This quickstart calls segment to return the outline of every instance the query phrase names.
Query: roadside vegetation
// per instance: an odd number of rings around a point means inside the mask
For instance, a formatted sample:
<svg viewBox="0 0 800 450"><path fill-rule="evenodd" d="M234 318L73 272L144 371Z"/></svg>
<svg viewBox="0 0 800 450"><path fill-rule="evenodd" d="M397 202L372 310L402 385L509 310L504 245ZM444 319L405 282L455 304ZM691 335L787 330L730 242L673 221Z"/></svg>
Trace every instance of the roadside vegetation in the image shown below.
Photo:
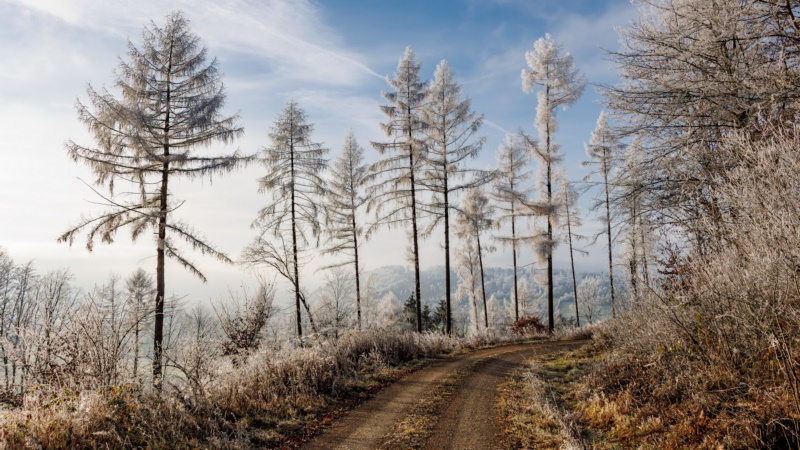
<svg viewBox="0 0 800 450"><path fill-rule="evenodd" d="M18 406L1 412L0 445L9 448L294 448L330 420L368 397L381 387L415 369L427 359L499 341L499 337L484 337L467 341L431 333L392 332L386 329L350 333L336 340L321 342L307 348L260 349L244 356L208 362L213 365L201 378L193 380L173 377L162 393L129 383L77 390L64 386L35 385L16 401Z"/></svg>

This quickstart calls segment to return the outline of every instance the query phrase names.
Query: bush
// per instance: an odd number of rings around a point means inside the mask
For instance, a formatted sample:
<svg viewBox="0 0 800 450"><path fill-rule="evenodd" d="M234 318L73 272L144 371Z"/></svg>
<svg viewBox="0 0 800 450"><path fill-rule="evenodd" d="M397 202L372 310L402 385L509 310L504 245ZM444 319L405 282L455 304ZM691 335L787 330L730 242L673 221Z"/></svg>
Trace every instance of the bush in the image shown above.
<svg viewBox="0 0 800 450"><path fill-rule="evenodd" d="M522 317L513 323L511 330L514 334L522 336L529 336L544 333L546 328L541 322L540 318L536 316L530 316L526 317Z"/></svg>

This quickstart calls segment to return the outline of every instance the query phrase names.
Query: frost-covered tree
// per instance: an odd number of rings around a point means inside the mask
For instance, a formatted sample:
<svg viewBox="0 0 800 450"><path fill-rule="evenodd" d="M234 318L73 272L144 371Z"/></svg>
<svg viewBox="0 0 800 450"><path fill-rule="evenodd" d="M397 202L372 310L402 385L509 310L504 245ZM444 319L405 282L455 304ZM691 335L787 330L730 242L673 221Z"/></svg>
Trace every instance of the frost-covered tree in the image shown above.
<svg viewBox="0 0 800 450"><path fill-rule="evenodd" d="M324 283L317 307L317 320L319 324L320 331L323 335L337 340L343 332L351 327L352 322L354 279L343 267L339 266L328 269L324 277Z"/></svg>
<svg viewBox="0 0 800 450"><path fill-rule="evenodd" d="M628 267L628 286L633 299L639 299L641 290L650 285L650 263L652 242L651 231L652 201L641 170L643 153L639 149L639 139L635 139L624 154L618 169L611 182L614 187L614 195L611 202L615 220L620 228L617 235L621 239L623 266Z"/></svg>
<svg viewBox="0 0 800 450"><path fill-rule="evenodd" d="M599 318L604 302L605 294L600 277L596 276L587 276L582 279L579 285L581 304L584 305L585 317L591 325L595 320Z"/></svg>
<svg viewBox="0 0 800 450"><path fill-rule="evenodd" d="M218 321L220 330L224 337L222 344L222 355L231 355L237 357L245 357L251 352L258 348L264 336L263 332L268 322L278 309L274 307L275 288L274 284L261 280L258 287L253 293L243 286L241 294L230 293L228 298L212 306Z"/></svg>
<svg viewBox="0 0 800 450"><path fill-rule="evenodd" d="M382 158L370 166L369 210L375 210L376 221L367 231L373 231L379 226L398 227L410 223L411 227L410 231L415 279L415 295L417 316L416 325L417 332L422 332L421 305L421 286L419 268L419 210L420 205L419 178L423 169L425 144L423 131L425 127L422 117L422 111L426 94L426 85L419 77L420 65L411 47L407 47L399 62L393 78L388 78L387 82L394 91L381 93L388 104L380 106L387 119L381 126L389 142L372 142L373 147L379 152Z"/></svg>
<svg viewBox="0 0 800 450"><path fill-rule="evenodd" d="M469 312L468 321L472 326L471 331L476 334L479 330L481 321L478 317L479 312L478 303L479 293L482 289L480 283L480 266L478 246L474 236L467 236L459 241L456 254L456 269L459 280L458 287L456 291L456 298L467 298Z"/></svg>
<svg viewBox="0 0 800 450"><path fill-rule="evenodd" d="M17 265L8 255L4 249L0 247L0 295L2 295L0 306L0 349L2 353L4 386L7 391L11 391L18 387L22 387L20 379L20 359L17 355L24 354L25 342L19 338L23 330L31 326L33 322L36 309L34 293L36 284L39 277L35 270L32 262Z"/></svg>
<svg viewBox="0 0 800 450"><path fill-rule="evenodd" d="M294 100L290 100L273 124L269 134L270 144L263 149L267 174L259 180L259 191L271 194L271 201L259 211L252 227L259 231L259 235L244 249L241 260L245 265L254 266L265 265L275 270L292 285L295 301L296 336L300 342L303 338L301 308L306 310L311 326L315 327L300 281L301 267L314 239L318 239L321 233L322 201L325 185L322 173L327 165L326 155L329 151L323 145L312 141L313 124L308 123L305 113Z"/></svg>
<svg viewBox="0 0 800 450"><path fill-rule="evenodd" d="M711 215L721 226L723 213L715 194L716 175L726 173L742 162L734 153L723 159L718 144L735 129L757 129L766 121L785 123L796 121L800 92L796 89L800 78L800 42L797 38L798 6L796 1L785 2L754 0L731 1L683 0L639 0L640 18L622 30L620 50L609 55L620 69L621 84L604 88L607 105L617 117L622 132L628 137L640 137L640 150L644 155L638 169L647 178L646 189L653 194L659 225L685 227L693 244L703 250L724 227L709 227L699 219Z"/></svg>
<svg viewBox="0 0 800 450"><path fill-rule="evenodd" d="M132 372L134 381L139 381L139 363L141 347L141 335L143 323L151 317L152 309L147 301L152 295L154 290L152 277L148 274L143 269L139 268L130 275L125 281L125 287L128 297L127 301L132 309L132 319L134 323L133 365Z"/></svg>
<svg viewBox="0 0 800 450"><path fill-rule="evenodd" d="M530 236L518 233L516 226L518 218L526 217L523 205L529 198L533 188L528 184L531 178L531 172L528 167L530 163L530 156L521 138L510 135L506 135L504 144L499 147L497 174L492 185L491 197L499 214L494 224L499 228L509 222L511 229L511 234L495 234L495 239L505 246L510 245L512 250L513 280L513 295L514 321L519 320L519 308L517 255L519 246L528 241Z"/></svg>
<svg viewBox="0 0 800 450"><path fill-rule="evenodd" d="M458 215L456 217L454 231L457 238L461 240L475 240L474 248L477 254L478 272L484 312L484 327L489 328L488 310L486 295L483 256L484 251L492 252L495 248L481 243L481 233L491 228L493 224L494 207L490 205L488 198L480 188L476 187L468 190L463 198Z"/></svg>
<svg viewBox="0 0 800 450"><path fill-rule="evenodd" d="M576 274L574 260L574 251L586 254L584 250L579 249L574 246L574 241L584 239L585 237L576 233L575 228L582 227L582 221L580 211L576 206L579 196L579 194L575 188L573 183L568 180L565 172L562 170L556 175L560 185L559 190L563 197L563 202L566 230L566 240L568 244L572 279L576 326L580 327L580 318L578 300L578 294Z"/></svg>
<svg viewBox="0 0 800 450"><path fill-rule="evenodd" d="M586 146L587 155L590 159L582 164L597 167L585 179L590 182L594 176L601 179L595 183L600 185L600 195L592 209L596 211L602 209L604 213L602 220L606 227L605 232L607 236L609 272L609 281L612 317L616 317L616 307L613 270L613 238L612 231L610 194L611 188L609 181L618 160L622 145L611 128L604 112L601 112L597 122L597 128L593 131L590 141Z"/></svg>
<svg viewBox="0 0 800 450"><path fill-rule="evenodd" d="M445 260L445 296L447 312L445 331L449 335L452 330L450 271L450 215L455 203L455 197L464 190L487 183L491 177L491 172L478 170L467 167L467 162L477 156L485 140L475 136L481 126L483 118L470 110L471 102L469 98L462 99L461 86L455 82L453 73L447 62L443 60L438 65L428 89L422 114L422 119L426 125L425 129L427 150L424 155L426 168L421 178L421 184L432 193L431 203L426 206L432 218L425 234L430 232L443 221Z"/></svg>
<svg viewBox="0 0 800 450"><path fill-rule="evenodd" d="M364 232L363 225L359 223L361 212L367 201L366 192L368 176L368 168L364 161L364 150L358 143L352 130L345 139L341 154L332 167L326 195L326 230L329 238L324 253L346 256L344 260L327 267L332 268L353 264L354 272L357 323L358 329L362 329L362 314L359 257L359 245Z"/></svg>
<svg viewBox="0 0 800 450"><path fill-rule="evenodd" d="M546 229L539 233L536 240L537 255L547 263L548 314L548 328L551 333L554 327L553 294L553 253L556 243L554 232L558 222L560 200L554 198L554 169L561 160L559 145L554 142L553 135L557 129L556 112L558 107L566 108L573 104L581 96L587 80L577 70L571 55L563 52L562 46L554 41L550 35L546 35L534 42L534 49L525 53L528 69L523 69L521 74L523 91L527 93L537 89L537 107L535 123L541 143L533 146L534 152L540 163L539 193L534 212L546 220ZM534 143L528 138L529 145Z"/></svg>
<svg viewBox="0 0 800 450"><path fill-rule="evenodd" d="M170 257L205 282L205 277L195 265L185 257L175 240L182 240L192 248L224 262L232 262L226 255L212 246L188 224L176 218L176 211L183 203L171 196L168 184L177 177L195 178L233 171L252 159L238 153L216 156L199 156L197 150L214 144L231 142L244 132L237 124L238 116L222 116L225 94L216 61L207 62L207 50L189 27L189 22L179 11L167 16L163 27L152 23L143 30L141 48L129 42L127 57L121 60L115 75L118 97L106 90L97 91L89 85L87 92L91 106L77 102L78 117L94 136L96 146L85 146L69 141L65 147L73 160L87 164L95 175L94 185L108 188L109 195L98 194L108 206L108 210L98 215L83 219L59 237L59 241L72 244L78 234L86 231L87 249L91 251L97 239L110 244L119 230L128 226L134 241L153 232L156 250L156 285L154 316L153 379L157 387L161 385L164 329L165 259ZM132 189L116 189L120 184L136 186Z"/></svg>

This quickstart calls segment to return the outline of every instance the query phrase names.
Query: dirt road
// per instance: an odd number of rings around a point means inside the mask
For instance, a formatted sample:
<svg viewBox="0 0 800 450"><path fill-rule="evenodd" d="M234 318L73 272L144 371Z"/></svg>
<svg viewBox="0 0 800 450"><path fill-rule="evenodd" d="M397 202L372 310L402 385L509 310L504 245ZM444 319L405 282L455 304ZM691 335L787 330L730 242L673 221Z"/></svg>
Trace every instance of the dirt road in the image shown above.
<svg viewBox="0 0 800 450"><path fill-rule="evenodd" d="M511 370L522 365L527 357L565 350L582 346L584 341L573 342L539 342L527 344L519 344L481 350L438 361L395 383L355 409L305 445L303 449L315 450L346 449L352 450L386 448L386 437L392 433L397 422L403 420L411 410L443 380L460 370L470 372L462 376L455 393L441 415L436 420L432 433L423 448L436 449L497 449L499 445L495 403L497 387L507 376Z"/></svg>

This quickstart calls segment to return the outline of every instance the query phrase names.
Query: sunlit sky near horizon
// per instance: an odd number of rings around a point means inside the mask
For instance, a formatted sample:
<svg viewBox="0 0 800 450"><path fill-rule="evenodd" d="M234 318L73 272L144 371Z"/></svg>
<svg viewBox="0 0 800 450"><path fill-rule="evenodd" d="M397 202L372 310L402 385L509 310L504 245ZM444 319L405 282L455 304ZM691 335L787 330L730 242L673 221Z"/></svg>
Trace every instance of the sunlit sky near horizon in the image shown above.
<svg viewBox="0 0 800 450"><path fill-rule="evenodd" d="M570 52L590 83L580 101L566 111L558 111L557 141L561 143L569 178L583 178L584 142L588 141L602 107L595 85L617 83L615 71L602 49L616 50L618 37L614 27L624 27L636 17L636 8L627 0L409 0L404 2L311 0L141 0L134 2L91 0L0 0L0 244L18 264L32 259L40 272L69 267L78 285L86 289L115 273L125 277L138 267L154 272L154 241L143 237L133 245L126 230L119 233L113 245L97 245L90 254L79 240L72 248L55 239L84 214L100 212L96 197L85 183L93 180L87 168L68 159L63 143L69 139L88 146L93 139L78 121L74 106L76 98L86 103L86 85L113 87L112 71L126 51L128 37L138 47L142 29L151 19L160 25L170 10L183 10L212 57L216 57L228 93L226 113L240 113L246 136L230 147L214 147L213 153L232 152L236 147L249 154L265 146L269 127L289 98L295 98L315 126L314 139L331 148L331 160L338 155L345 135L351 128L373 162L377 156L368 142L384 140L378 124L385 119L378 109L387 76L391 76L406 46L412 46L422 65L422 78L429 81L439 60L447 59L477 113L484 113L486 145L475 166L491 168L505 133L521 129L534 134L536 95L523 93L519 75L534 41L548 32ZM201 231L212 243L235 259L255 235L249 225L268 198L257 192L256 179L265 171L261 165L209 180L177 181L173 194L186 202L176 213ZM168 263L167 292L201 302L225 296L228 289L252 283L253 274L186 251L210 281L204 284L173 263ZM399 230L379 233L362 247L365 270L392 264L405 265L405 234ZM445 264L438 232L422 243L421 267ZM604 271L604 246L597 244L575 262L579 271ZM510 267L510 252L501 250L489 256L488 265ZM305 271L311 288L323 277L312 270L324 261L317 257ZM562 246L556 255L556 268L566 268L569 262ZM598 227L585 210L587 235ZM523 251L522 264L533 262L530 250Z"/></svg>

